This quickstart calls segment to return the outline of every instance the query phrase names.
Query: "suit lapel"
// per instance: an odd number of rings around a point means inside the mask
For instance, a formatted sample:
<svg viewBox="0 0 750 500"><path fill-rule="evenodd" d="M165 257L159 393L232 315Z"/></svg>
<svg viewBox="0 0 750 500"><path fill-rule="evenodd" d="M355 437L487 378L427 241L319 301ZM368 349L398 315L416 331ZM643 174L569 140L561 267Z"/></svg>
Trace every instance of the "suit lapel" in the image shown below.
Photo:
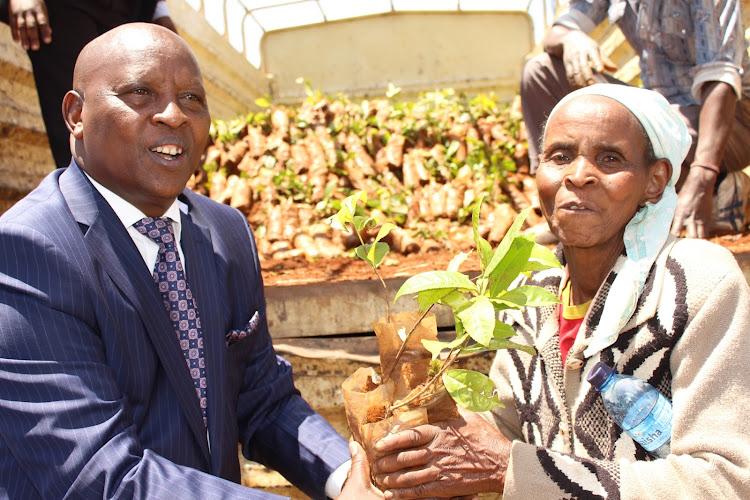
<svg viewBox="0 0 750 500"><path fill-rule="evenodd" d="M225 332L220 327L226 323L222 319L222 308L227 306L221 302L222 292L217 286L215 258L209 229L197 219L189 214L182 214L182 238L181 245L185 256L188 282L196 301L201 320L206 365L209 433L212 443L221 443L224 437L224 432L232 425L226 425L222 419L227 418L228 413L222 410L224 400L222 388L223 375L220 368L226 365L223 359L225 348ZM212 458L220 456L216 453Z"/></svg>
<svg viewBox="0 0 750 500"><path fill-rule="evenodd" d="M159 357L187 420L208 461L209 453L201 412L187 365L157 288L130 236L107 202L99 195L78 166L73 164L60 178L61 191L78 223L89 227L83 238L91 251L92 258L99 262L105 271L120 290L124 298L132 302L142 319L144 326Z"/></svg>

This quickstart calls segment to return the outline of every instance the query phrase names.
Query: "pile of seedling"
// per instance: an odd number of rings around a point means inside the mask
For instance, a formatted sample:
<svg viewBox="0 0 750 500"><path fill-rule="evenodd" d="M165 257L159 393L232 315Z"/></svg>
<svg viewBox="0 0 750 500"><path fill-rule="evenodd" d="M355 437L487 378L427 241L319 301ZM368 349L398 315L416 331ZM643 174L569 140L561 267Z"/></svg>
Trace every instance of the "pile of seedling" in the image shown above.
<svg viewBox="0 0 750 500"><path fill-rule="evenodd" d="M355 102L342 95L326 96L306 85L308 99L297 107L275 105L265 98L257 101L262 110L231 121L215 121L212 125L212 143L207 150L203 168L191 179L190 188L242 210L253 228L262 259L302 256L313 259L338 256L358 245L358 235L337 233L322 221L340 210L342 200L358 191L367 193L367 210L394 223L387 240L395 253L427 252L437 248L457 251L472 247L471 207L481 197L485 198L479 218L479 233L491 243L498 243L521 210L538 206L534 181L528 174L528 159L519 102L502 103L494 95L463 96L449 89L424 93L414 101L400 100L398 89L391 86L383 98ZM527 217L527 227L540 223L538 211L532 210Z"/></svg>

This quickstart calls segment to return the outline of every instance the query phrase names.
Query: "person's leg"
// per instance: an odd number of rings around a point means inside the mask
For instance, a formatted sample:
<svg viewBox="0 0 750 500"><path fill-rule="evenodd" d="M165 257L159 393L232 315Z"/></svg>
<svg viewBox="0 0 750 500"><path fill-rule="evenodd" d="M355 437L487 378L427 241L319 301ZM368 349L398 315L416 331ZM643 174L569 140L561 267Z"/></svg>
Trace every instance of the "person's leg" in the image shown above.
<svg viewBox="0 0 750 500"><path fill-rule="evenodd" d="M58 2L48 2L49 20L53 33L52 43L41 47L38 51L28 51L32 66L43 118L55 163L59 169L69 166L71 156L69 141L69 133L62 116L62 101L65 94L72 89L73 72L78 54L88 42L111 28L123 23L127 20L127 9L113 1L109 6L104 6L98 1L79 1L76 6L62 5Z"/></svg>
<svg viewBox="0 0 750 500"><path fill-rule="evenodd" d="M520 91L523 120L526 128L530 166L530 170L533 175L538 167L539 142L544 125L550 113L559 100L572 90L567 80L563 64L561 59L543 53L529 60L524 66L521 80Z"/></svg>
<svg viewBox="0 0 750 500"><path fill-rule="evenodd" d="M562 98L573 90L567 79L562 59L542 53L529 60L524 66L521 79L520 92L523 118L527 134L530 165L530 172L534 174L538 166L538 148L544 125L550 113L554 107ZM625 84L619 80L607 74L596 74L597 83L610 83Z"/></svg>
<svg viewBox="0 0 750 500"><path fill-rule="evenodd" d="M62 115L62 100L67 91L72 88L73 71L78 54L85 44L97 35L96 25L86 13L74 8L60 6L50 3L49 19L52 30L52 44L42 45L38 51L28 51L32 66L43 117L50 145L57 168L67 167L70 162L71 156L69 141L69 133Z"/></svg>

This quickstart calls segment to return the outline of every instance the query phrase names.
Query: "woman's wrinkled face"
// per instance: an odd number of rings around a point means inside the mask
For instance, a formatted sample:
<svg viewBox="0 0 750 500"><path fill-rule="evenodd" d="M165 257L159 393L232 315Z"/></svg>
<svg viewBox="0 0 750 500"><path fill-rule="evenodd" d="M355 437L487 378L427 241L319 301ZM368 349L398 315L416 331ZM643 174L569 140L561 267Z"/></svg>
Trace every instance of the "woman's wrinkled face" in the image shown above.
<svg viewBox="0 0 750 500"><path fill-rule="evenodd" d="M645 160L647 141L641 124L624 106L612 99L601 96L581 96L568 102L553 115L547 125L536 179L543 213L552 231L566 247L600 249L604 251L621 246L625 227L645 201L658 201L664 186L658 187Z"/></svg>

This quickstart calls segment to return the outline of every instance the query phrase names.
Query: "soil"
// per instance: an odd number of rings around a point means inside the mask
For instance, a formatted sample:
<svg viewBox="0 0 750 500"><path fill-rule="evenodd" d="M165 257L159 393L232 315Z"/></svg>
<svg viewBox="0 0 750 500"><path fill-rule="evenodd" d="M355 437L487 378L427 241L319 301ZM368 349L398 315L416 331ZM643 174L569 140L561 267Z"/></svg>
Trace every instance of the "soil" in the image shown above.
<svg viewBox="0 0 750 500"><path fill-rule="evenodd" d="M308 260L302 256L282 260L268 259L261 261L262 272L265 286L273 286L296 285L308 283L349 281L378 279L372 269L363 261L354 257L345 256L325 259ZM426 253L418 253L406 255L389 254L378 269L383 279L411 276L423 272L433 270L446 270L450 262L456 255L453 251L439 250ZM459 269L464 272L480 269L476 254L472 253Z"/></svg>
<svg viewBox="0 0 750 500"><path fill-rule="evenodd" d="M280 260L266 259L261 262L262 272L265 286L297 285L306 283L351 281L376 279L375 275L368 265L359 259L346 256L308 261L303 256ZM430 270L445 270L455 255L454 251L438 250L427 253L419 253L406 255L390 254L378 269L383 279L402 277L407 277ZM715 237L709 240L723 246L736 254L750 251L750 231L742 234ZM473 251L459 269L464 272L480 270L477 254Z"/></svg>

